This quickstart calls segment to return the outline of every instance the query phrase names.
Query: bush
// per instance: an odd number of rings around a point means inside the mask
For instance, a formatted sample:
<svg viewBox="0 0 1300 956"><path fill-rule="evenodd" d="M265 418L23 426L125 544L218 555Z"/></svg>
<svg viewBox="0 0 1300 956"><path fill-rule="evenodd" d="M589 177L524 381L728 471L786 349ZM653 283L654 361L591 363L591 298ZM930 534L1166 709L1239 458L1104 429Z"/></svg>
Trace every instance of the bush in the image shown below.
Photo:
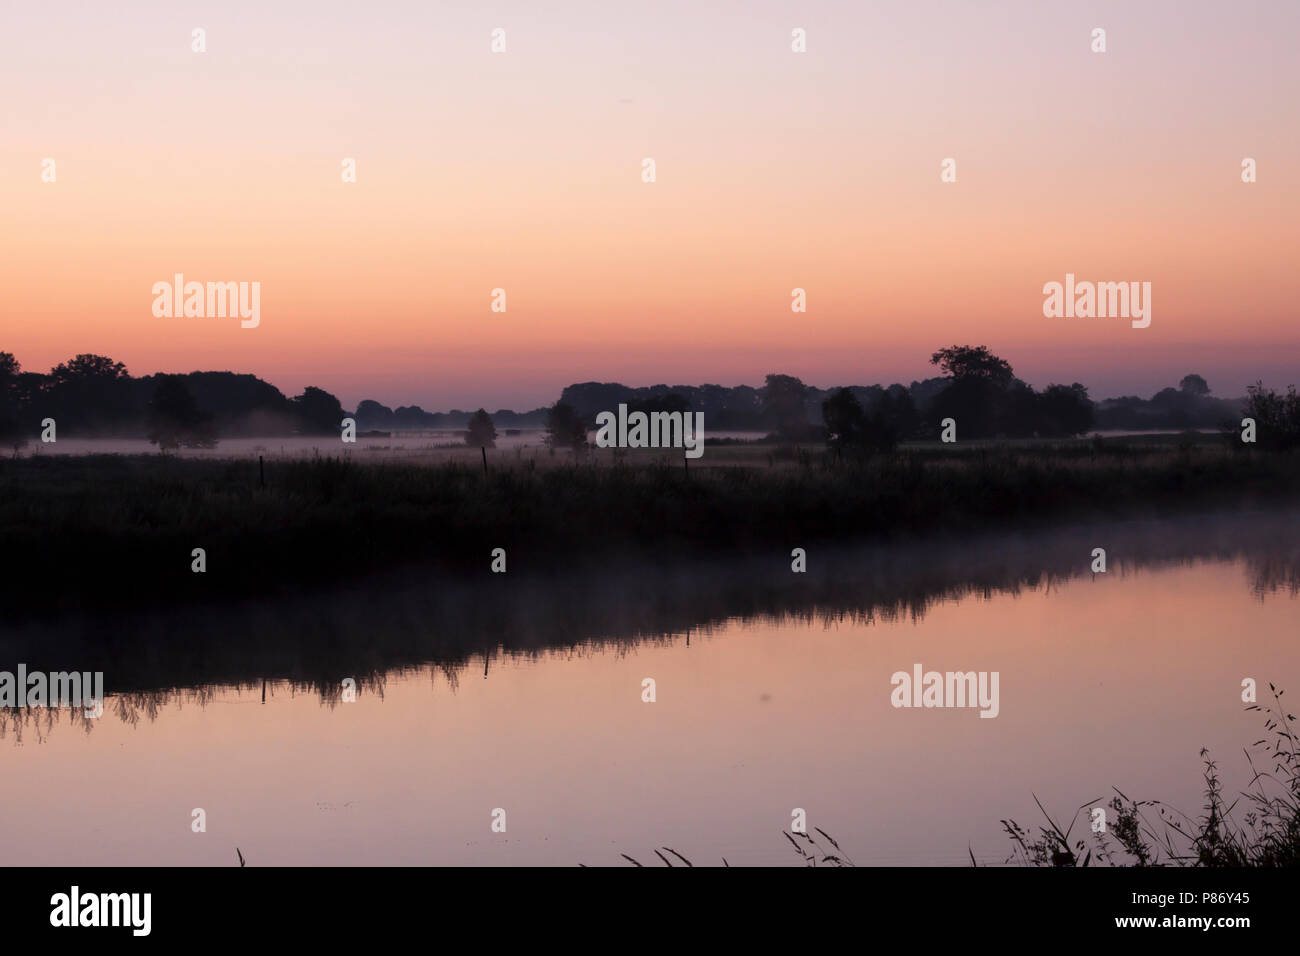
<svg viewBox="0 0 1300 956"><path fill-rule="evenodd" d="M1261 382L1249 387L1244 417L1253 418L1256 424L1256 444L1271 450L1287 450L1300 446L1300 396L1291 385L1285 395L1264 387Z"/></svg>

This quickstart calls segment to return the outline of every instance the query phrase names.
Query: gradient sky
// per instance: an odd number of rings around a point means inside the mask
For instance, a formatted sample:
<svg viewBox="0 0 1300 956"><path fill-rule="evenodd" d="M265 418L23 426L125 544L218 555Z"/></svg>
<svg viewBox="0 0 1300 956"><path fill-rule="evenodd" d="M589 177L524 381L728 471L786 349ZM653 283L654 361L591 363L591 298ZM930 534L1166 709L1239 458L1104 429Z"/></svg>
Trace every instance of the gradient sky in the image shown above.
<svg viewBox="0 0 1300 956"><path fill-rule="evenodd" d="M574 381L757 384L773 370L822 386L926 378L933 349L956 342L987 343L1033 385L1082 380L1096 397L1151 392L1197 370L1219 394L1241 394L1249 381L1300 385L1300 335L1292 286L1300 240L1300 70L1294 52L1300 12L1297 2L769 2L352 3L160 2L6 4L0 15L0 346L38 372L84 350L123 360L133 373L219 369L254 372L291 394L316 383L351 405L363 398L428 407L537 407ZM1118 319L1044 319L1042 286L1070 272L1082 279L1151 281L1154 321L1141 331ZM234 319L154 318L151 286L179 271L189 279L261 282L261 326L242 330ZM790 312L790 289L807 289L808 314ZM507 30L508 53L490 54L491 28ZM342 157L357 158L358 183L340 182ZM1258 160L1258 183L1239 181L1244 156ZM792 28L808 30L808 53L790 52ZM507 289L508 313L489 311L492 288ZM1090 31L1107 29L1108 53L1090 52ZM57 183L40 182L41 158L57 160ZM957 159L958 182L939 182L943 158ZM206 28L208 52L191 53L190 31ZM655 158L659 181L641 183L640 161Z"/></svg>

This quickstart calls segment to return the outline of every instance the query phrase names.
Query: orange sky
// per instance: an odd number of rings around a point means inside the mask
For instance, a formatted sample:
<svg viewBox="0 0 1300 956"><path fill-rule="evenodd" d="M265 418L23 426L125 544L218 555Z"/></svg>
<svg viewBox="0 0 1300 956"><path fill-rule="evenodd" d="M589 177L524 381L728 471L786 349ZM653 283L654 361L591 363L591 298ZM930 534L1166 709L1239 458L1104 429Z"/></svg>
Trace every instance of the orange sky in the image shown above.
<svg viewBox="0 0 1300 956"><path fill-rule="evenodd" d="M1300 25L1296 4L1094 3L1078 13L1039 3L784 4L672 2L625 10L571 0L546 12L527 4L281 6L138 3L129 14L87 3L0 13L0 80L7 133L0 145L3 283L0 346L37 371L84 350L112 354L137 374L205 368L255 372L290 393L315 383L352 404L364 397L431 408L540 406L573 380L749 384L778 369L822 386L925 378L930 351L953 342L987 343L1032 383L1081 380L1098 396L1154 390L1195 369L1221 394L1237 394L1254 378L1285 386L1300 356L1290 280L1300 239L1300 137L1293 111L1300 73L1289 45ZM1043 282L1080 279L1151 281L1154 321L1141 331L1120 320L1043 318ZM229 319L154 318L150 287L179 271L195 281L260 281L263 314L256 330ZM1242 157L1258 160L1259 182L1240 182ZM342 158L357 158L358 183L340 182ZM791 53L790 30L808 30L808 53ZM490 53L490 30L507 29L507 53ZM790 312L792 288L807 289L808 313ZM1089 51L1094 26L1107 28L1108 52ZM206 28L208 52L191 53L190 30ZM944 157L957 159L957 183L939 182ZM508 312L489 311L495 287L507 289ZM41 183L42 158L56 159L57 182ZM656 160L657 182L641 183L641 159Z"/></svg>

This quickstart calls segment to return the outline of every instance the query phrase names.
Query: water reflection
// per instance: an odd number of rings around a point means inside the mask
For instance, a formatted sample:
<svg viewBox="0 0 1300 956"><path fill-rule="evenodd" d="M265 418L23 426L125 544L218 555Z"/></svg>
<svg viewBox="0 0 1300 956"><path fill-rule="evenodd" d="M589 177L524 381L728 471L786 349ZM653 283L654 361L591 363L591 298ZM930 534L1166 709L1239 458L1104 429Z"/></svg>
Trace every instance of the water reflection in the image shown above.
<svg viewBox="0 0 1300 956"><path fill-rule="evenodd" d="M1300 512L1258 513L1070 526L1037 533L810 550L806 573L792 573L788 553L731 562L715 561L663 566L639 560L586 573L512 571L475 580L447 579L413 571L326 594L153 613L115 621L75 618L29 623L0 632L0 669L25 662L29 670L103 670L109 697L105 712L128 725L155 720L172 702L204 706L222 689L316 695L326 707L338 705L345 677L355 680L358 694L383 696L386 681L425 671L454 688L470 677L491 678L493 660L564 651L577 655L624 650L631 646L707 639L716 628L732 622L848 622L859 625L922 619L937 603L1051 589L1065 580L1089 576L1093 547L1105 547L1110 577L1206 561L1243 563L1247 587L1261 599L1278 592L1300 594ZM2 708L0 736L43 740L62 719L88 734L97 722L76 710Z"/></svg>

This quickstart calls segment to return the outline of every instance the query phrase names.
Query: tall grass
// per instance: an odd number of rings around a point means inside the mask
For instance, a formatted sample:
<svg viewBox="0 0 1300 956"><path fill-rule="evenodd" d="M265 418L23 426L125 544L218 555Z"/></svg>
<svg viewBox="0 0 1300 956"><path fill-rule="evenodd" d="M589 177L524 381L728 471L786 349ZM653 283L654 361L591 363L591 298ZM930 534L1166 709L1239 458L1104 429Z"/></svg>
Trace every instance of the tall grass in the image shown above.
<svg viewBox="0 0 1300 956"><path fill-rule="evenodd" d="M1248 748L1244 753L1252 775L1246 790L1231 800L1225 795L1217 764L1202 748L1204 799L1200 813L1193 817L1157 800L1133 800L1117 789L1108 806L1114 819L1104 831L1091 833L1092 841L1070 838L1074 824L1096 801L1082 806L1065 830L1039 805L1047 824L1032 835L1013 820L1001 821L1014 847L1009 861L1036 866L1085 867L1094 861L1107 865L1206 867L1300 867L1300 750L1294 730L1295 716L1288 713L1282 703L1283 692L1269 684L1272 701L1266 709L1254 703L1245 709L1264 713L1266 736L1251 746L1263 749L1264 769L1260 769Z"/></svg>
<svg viewBox="0 0 1300 956"><path fill-rule="evenodd" d="M324 457L268 465L265 488L259 487L257 462L110 456L28 458L0 462L0 544L14 572L0 580L0 597L69 604L159 603L222 595L299 591L414 562L472 571L485 567L492 548L505 547L513 558L599 563L610 552L637 552L667 561L680 554L741 552L842 540L1026 526L1058 518L1168 513L1227 503L1251 504L1300 497L1300 454L1262 455L1213 447L1096 448L1084 442L1068 448L986 449L961 453L921 448L841 465L826 460L797 467L714 467L685 471L678 463L498 465L485 474L480 466L458 463L427 467ZM190 552L200 546L208 553L208 575L190 574Z"/></svg>
<svg viewBox="0 0 1300 956"><path fill-rule="evenodd" d="M807 832L781 832L800 858L805 867L828 867L841 868L852 867L856 865L840 847L832 837L819 827L813 827L816 831L831 847L824 847ZM654 854L669 868L676 866L666 853L678 860L680 864L686 867L694 867L693 863L677 851L665 846L661 849L653 849ZM640 868L646 865L630 855L623 853L619 854L634 866ZM724 856L721 860L724 867L731 866Z"/></svg>

